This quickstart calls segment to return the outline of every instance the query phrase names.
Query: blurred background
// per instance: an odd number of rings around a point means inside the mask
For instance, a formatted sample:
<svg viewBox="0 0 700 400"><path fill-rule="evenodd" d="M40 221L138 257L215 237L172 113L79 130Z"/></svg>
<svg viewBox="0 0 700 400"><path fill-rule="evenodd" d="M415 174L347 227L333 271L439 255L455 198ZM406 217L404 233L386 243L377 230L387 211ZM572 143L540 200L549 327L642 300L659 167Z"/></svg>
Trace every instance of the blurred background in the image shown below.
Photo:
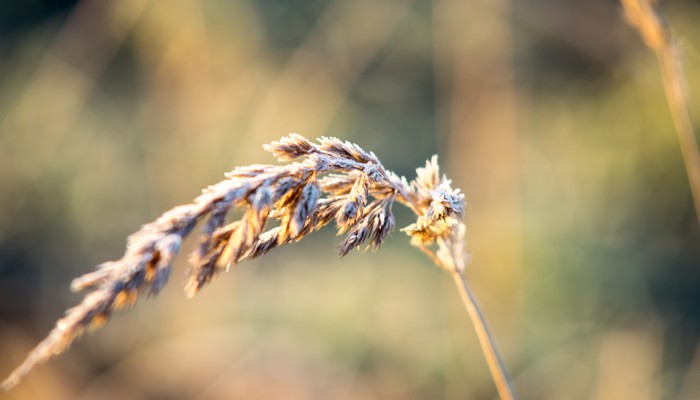
<svg viewBox="0 0 700 400"><path fill-rule="evenodd" d="M700 399L700 231L655 59L625 22L619 3L608 0L385 1L181 0L166 1L34 0L0 4L0 375L6 376L81 296L68 292L70 281L103 261L121 257L126 236L173 206L186 203L237 165L275 162L260 146L293 131L311 138L331 134L375 152L387 168L410 178L431 154L439 154L442 167L467 196L468 243L473 259L466 274L486 313L523 399ZM223 274L191 301L184 297L181 283L191 242L185 248L167 288L156 298L141 302L0 397L11 399L492 399L497 396L472 327L452 283L397 230L377 254L356 252L340 260L332 228ZM681 47L694 116L700 114L700 4L687 0L663 5ZM397 226L409 225L414 217L397 206Z"/></svg>

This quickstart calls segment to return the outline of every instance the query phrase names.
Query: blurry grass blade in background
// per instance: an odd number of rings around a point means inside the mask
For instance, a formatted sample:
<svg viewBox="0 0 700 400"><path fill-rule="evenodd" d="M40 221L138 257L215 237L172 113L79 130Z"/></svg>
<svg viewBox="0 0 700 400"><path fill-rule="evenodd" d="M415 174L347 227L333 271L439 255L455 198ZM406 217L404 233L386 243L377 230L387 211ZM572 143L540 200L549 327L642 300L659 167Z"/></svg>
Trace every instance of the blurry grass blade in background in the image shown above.
<svg viewBox="0 0 700 400"><path fill-rule="evenodd" d="M687 92L687 87L682 69L682 64L678 54L677 46L663 19L661 12L655 5L655 0L622 0L627 20L638 30L644 42L655 54L658 60L667 100L673 119L693 199L697 221L700 223L700 157L695 136L695 129L688 105Z"/></svg>

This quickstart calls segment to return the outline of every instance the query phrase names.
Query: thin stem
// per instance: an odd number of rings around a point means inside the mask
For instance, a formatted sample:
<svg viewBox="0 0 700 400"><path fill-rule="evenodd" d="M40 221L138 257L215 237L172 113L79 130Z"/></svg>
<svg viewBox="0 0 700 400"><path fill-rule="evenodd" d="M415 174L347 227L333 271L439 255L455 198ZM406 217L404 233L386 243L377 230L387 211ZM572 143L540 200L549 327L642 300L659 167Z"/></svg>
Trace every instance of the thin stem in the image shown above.
<svg viewBox="0 0 700 400"><path fill-rule="evenodd" d="M441 250L438 255L421 245L421 249L432 258L442 268L451 274L473 325L493 379L501 400L513 400L517 399L516 393L504 362L497 347L495 338L478 303L474 294L467 283L463 273L467 259L461 246L464 242L464 227L461 223L453 226L452 238L446 239L439 239L437 243Z"/></svg>
<svg viewBox="0 0 700 400"><path fill-rule="evenodd" d="M463 303L468 313L473 324L481 346L499 395L502 400L513 400L517 398L513 389L512 382L502 358L497 348L495 339L482 312L474 294L469 287L464 277L463 273L455 269L451 273L457 288L460 293Z"/></svg>
<svg viewBox="0 0 700 400"><path fill-rule="evenodd" d="M644 42L654 53L658 59L667 101L672 115L686 171L698 221L700 224L700 156L695 137L695 130L689 109L684 78L675 43L672 36L663 20L663 16L651 0L621 0L628 22L638 30Z"/></svg>
<svg viewBox="0 0 700 400"><path fill-rule="evenodd" d="M700 158L695 137L695 131L687 102L687 98L680 68L680 63L676 55L675 46L670 43L668 45L660 48L655 51L659 62L667 100L672 114L683 159L688 178L697 218L700 224Z"/></svg>

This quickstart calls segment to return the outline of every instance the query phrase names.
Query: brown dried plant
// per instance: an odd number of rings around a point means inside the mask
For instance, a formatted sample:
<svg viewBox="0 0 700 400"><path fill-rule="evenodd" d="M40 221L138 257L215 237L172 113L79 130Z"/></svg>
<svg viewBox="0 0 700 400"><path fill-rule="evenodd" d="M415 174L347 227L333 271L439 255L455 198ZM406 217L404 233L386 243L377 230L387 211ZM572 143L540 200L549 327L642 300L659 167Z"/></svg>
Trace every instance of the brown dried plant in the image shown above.
<svg viewBox="0 0 700 400"><path fill-rule="evenodd" d="M89 292L80 304L68 310L47 337L32 350L26 359L2 384L5 389L13 387L33 369L63 351L86 330L102 326L113 312L133 305L140 295L156 295L167 281L175 258L185 237L205 218L198 246L191 257L185 285L186 294L192 297L218 273L239 262L261 256L273 248L296 241L334 221L340 234L346 234L339 246L341 257L365 244L376 251L394 228L393 203L400 202L417 214L417 221L401 230L411 237L411 242L431 257L434 262L452 275L473 322L500 395L505 399L514 398L509 379L485 320L463 276L466 259L464 244L465 227L463 223L464 195L451 187L451 181L440 174L436 155L418 170L416 179L410 182L385 169L375 155L351 143L324 137L313 143L298 134L291 134L264 147L282 161L304 160L282 165L254 165L237 168L225 175L226 179L205 189L192 203L173 208L129 237L125 253L119 260L103 263L94 271L73 280L71 290ZM240 220L228 222L227 218L235 206L244 210ZM278 225L266 230L269 223Z"/></svg>

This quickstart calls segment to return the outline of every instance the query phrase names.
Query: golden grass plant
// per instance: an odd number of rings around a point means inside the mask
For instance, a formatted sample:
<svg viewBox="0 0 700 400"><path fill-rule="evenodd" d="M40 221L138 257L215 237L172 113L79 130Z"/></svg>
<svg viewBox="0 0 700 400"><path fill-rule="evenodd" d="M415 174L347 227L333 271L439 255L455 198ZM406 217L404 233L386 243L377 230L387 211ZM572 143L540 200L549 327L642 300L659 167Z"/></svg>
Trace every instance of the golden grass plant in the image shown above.
<svg viewBox="0 0 700 400"><path fill-rule="evenodd" d="M237 168L227 174L226 179L205 189L192 203L173 208L129 237L123 258L98 265L97 270L74 279L71 290L88 292L82 302L66 312L46 338L35 347L24 361L3 383L5 390L13 387L34 368L62 352L86 330L102 326L113 312L131 306L141 295L156 295L168 280L173 262L185 238L204 220L198 239L199 244L191 257L185 285L186 295L193 296L218 273L242 261L263 255L273 248L301 240L304 236L335 221L339 234L346 234L338 247L341 256L364 245L376 251L396 225L392 210L395 201L404 205L416 214L418 220L403 229L413 245L421 249L440 267L452 276L475 328L501 399L514 399L514 393L506 370L484 317L464 277L466 258L465 247L464 196L459 189L452 189L450 180L440 174L436 155L424 167L417 169L417 177L410 182L385 169L375 155L352 143L324 137L314 143L296 133L263 147L282 161L293 161L283 165L254 165ZM242 218L231 221L230 214L236 206L242 210Z"/></svg>

